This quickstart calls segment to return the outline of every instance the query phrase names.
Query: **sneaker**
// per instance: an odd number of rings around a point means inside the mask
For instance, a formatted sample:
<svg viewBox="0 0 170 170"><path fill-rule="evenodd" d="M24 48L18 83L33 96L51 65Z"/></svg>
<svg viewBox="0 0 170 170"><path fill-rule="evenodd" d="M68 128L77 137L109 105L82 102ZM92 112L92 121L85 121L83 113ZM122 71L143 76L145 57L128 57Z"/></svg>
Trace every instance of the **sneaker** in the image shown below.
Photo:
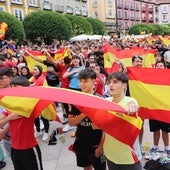
<svg viewBox="0 0 170 170"><path fill-rule="evenodd" d="M68 122L68 118L67 118L63 116L62 120L62 124L67 124Z"/></svg>
<svg viewBox="0 0 170 170"><path fill-rule="evenodd" d="M166 153L169 157L170 155L170 150L165 150Z"/></svg>
<svg viewBox="0 0 170 170"><path fill-rule="evenodd" d="M152 147L150 150L150 152L157 152L159 150L158 147Z"/></svg>
<svg viewBox="0 0 170 170"><path fill-rule="evenodd" d="M49 136L48 133L44 132L46 133L43 134L42 141L47 141Z"/></svg>
<svg viewBox="0 0 170 170"><path fill-rule="evenodd" d="M6 162L2 161L0 161L0 169L4 168L6 166Z"/></svg>
<svg viewBox="0 0 170 170"><path fill-rule="evenodd" d="M34 136L36 137L38 137L44 134L43 133L42 131L39 132L35 131Z"/></svg>
<svg viewBox="0 0 170 170"><path fill-rule="evenodd" d="M142 154L146 153L145 152L145 151L142 145L141 144L140 149Z"/></svg>
<svg viewBox="0 0 170 170"><path fill-rule="evenodd" d="M63 127L63 132L66 132L71 130L75 128L74 127L69 125L70 124L66 124L64 128Z"/></svg>

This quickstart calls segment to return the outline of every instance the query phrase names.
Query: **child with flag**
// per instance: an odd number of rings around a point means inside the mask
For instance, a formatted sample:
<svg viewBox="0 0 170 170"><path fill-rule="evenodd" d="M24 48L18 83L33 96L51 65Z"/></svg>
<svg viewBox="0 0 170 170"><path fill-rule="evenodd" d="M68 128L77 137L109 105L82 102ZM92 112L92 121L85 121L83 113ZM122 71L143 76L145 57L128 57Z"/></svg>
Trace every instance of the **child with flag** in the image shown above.
<svg viewBox="0 0 170 170"><path fill-rule="evenodd" d="M104 153L107 159L108 169L111 170L142 170L142 167L140 161L142 158L139 142L138 136L136 139L133 145L133 146L128 145L118 140L112 136L106 133L105 132L105 137L104 141L103 146ZM110 74L108 78L110 94L112 96L107 99L120 105L126 109L128 115L135 114L138 112L138 106L137 101L133 98L124 95L127 88L128 80L128 78L126 74L122 72L115 72ZM121 114L119 118L123 117L124 115L125 114ZM117 132L121 134L121 131Z"/></svg>
<svg viewBox="0 0 170 170"><path fill-rule="evenodd" d="M2 128L5 124L9 123L9 128L11 139L11 157L14 167L15 170L43 170L42 163L41 152L38 144L34 136L34 123L35 115L33 114L28 118L18 115L7 110L4 110L1 116L0 125ZM29 82L27 78L22 76L15 76L11 81L11 87L29 86Z"/></svg>

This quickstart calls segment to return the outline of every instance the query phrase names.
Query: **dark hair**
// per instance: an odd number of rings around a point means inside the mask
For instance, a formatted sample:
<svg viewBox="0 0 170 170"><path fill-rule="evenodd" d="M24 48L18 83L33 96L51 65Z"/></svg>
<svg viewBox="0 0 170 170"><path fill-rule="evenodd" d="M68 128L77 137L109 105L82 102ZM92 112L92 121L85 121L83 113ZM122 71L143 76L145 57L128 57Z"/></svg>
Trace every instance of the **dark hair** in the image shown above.
<svg viewBox="0 0 170 170"><path fill-rule="evenodd" d="M38 65L34 65L34 67L37 67L39 71L39 73L38 78L42 73L43 69L42 66Z"/></svg>
<svg viewBox="0 0 170 170"><path fill-rule="evenodd" d="M23 76L16 76L11 80L10 84L13 85L26 86L30 86L29 82L27 78Z"/></svg>
<svg viewBox="0 0 170 170"><path fill-rule="evenodd" d="M80 57L79 56L74 54L73 56L72 54L72 59L76 58L80 60Z"/></svg>
<svg viewBox="0 0 170 170"><path fill-rule="evenodd" d="M32 78L32 75L28 67L27 66L23 66L22 68L21 66L21 76L23 76L27 78L28 80L31 76ZM27 70L27 74L25 75L23 75L22 70L25 69Z"/></svg>
<svg viewBox="0 0 170 170"><path fill-rule="evenodd" d="M4 76L4 75L12 77L13 76L13 72L11 68L9 67L4 67L0 68L0 76Z"/></svg>
<svg viewBox="0 0 170 170"><path fill-rule="evenodd" d="M95 71L94 70L90 68L85 68L87 69L84 69L79 72L78 79L88 79L88 78L92 79L96 79L96 75L97 76Z"/></svg>
<svg viewBox="0 0 170 170"><path fill-rule="evenodd" d="M107 79L109 81L113 79L115 79L121 81L123 83L128 83L128 76L123 72L114 72L110 74Z"/></svg>
<svg viewBox="0 0 170 170"><path fill-rule="evenodd" d="M132 57L132 64L134 62L136 58L141 59L139 60L143 60L143 58L141 56L137 55L136 55Z"/></svg>
<svg viewBox="0 0 170 170"><path fill-rule="evenodd" d="M160 63L161 63L165 66L163 67L166 68L166 65L164 61L160 60L161 61L157 61L155 64L155 66Z"/></svg>
<svg viewBox="0 0 170 170"><path fill-rule="evenodd" d="M71 59L67 56L65 57L64 58L64 63L66 64L70 64L71 63Z"/></svg>

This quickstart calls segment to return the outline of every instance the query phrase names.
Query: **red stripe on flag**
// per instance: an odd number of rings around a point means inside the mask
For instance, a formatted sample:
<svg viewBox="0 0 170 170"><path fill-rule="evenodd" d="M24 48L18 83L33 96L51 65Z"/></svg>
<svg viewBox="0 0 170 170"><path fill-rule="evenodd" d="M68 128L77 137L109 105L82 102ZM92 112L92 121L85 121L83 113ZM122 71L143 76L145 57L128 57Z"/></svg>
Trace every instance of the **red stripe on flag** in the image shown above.
<svg viewBox="0 0 170 170"><path fill-rule="evenodd" d="M163 85L170 85L170 69L163 69L147 68L140 68L132 67L128 67L127 72L128 70L128 76L130 80L139 81L143 82L144 83L150 84Z"/></svg>

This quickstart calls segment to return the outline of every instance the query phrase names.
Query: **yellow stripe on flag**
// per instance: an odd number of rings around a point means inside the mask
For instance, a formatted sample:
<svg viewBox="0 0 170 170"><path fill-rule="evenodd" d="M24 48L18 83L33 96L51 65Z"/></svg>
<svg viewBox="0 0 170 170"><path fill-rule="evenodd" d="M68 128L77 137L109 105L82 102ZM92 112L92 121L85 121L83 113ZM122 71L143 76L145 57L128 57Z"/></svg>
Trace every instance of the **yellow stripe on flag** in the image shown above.
<svg viewBox="0 0 170 170"><path fill-rule="evenodd" d="M170 106L168 98L169 98L170 91L170 87L165 85L147 84L143 83L139 81L131 80L129 80L129 85L131 88L129 89L134 89L130 91L131 96L133 96L138 102L140 107L145 107L152 109L159 109L161 108L163 110L170 110ZM153 102L148 102L151 101ZM162 93L159 93L160 92Z"/></svg>
<svg viewBox="0 0 170 170"><path fill-rule="evenodd" d="M130 116L126 114L122 114L121 112L121 114L111 111L107 111L110 113L121 119L122 119L126 121L139 129L141 129L142 125L142 121L143 122L141 118L137 116L136 117Z"/></svg>

